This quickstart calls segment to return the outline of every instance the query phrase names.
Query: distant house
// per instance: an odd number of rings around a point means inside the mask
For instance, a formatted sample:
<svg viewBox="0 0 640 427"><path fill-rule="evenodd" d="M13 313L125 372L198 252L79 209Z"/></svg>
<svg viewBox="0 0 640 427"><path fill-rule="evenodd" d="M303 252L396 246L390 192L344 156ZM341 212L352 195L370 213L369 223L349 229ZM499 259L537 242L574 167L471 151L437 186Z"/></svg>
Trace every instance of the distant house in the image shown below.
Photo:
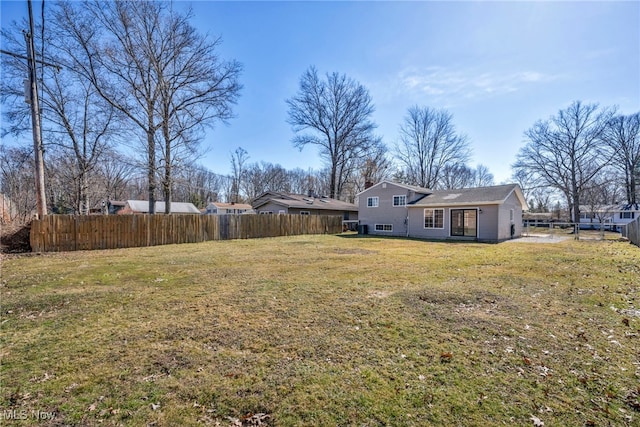
<svg viewBox="0 0 640 427"><path fill-rule="evenodd" d="M520 236L522 232L522 215L527 206L523 193L517 184L513 184L476 188L445 190L433 190L384 181L365 190L359 194L359 218L361 230L371 234L443 240L447 239L497 242Z"/></svg>
<svg viewBox="0 0 640 427"><path fill-rule="evenodd" d="M536 213L528 212L524 212L523 215L523 226L537 226L548 227L550 223L554 221L553 213L549 212L534 212Z"/></svg>
<svg viewBox="0 0 640 427"><path fill-rule="evenodd" d="M259 214L289 214L312 215L339 215L346 221L354 221L358 219L358 207L354 204L345 202L322 196L304 195L276 192L266 192L261 195L252 201L252 208Z"/></svg>
<svg viewBox="0 0 640 427"><path fill-rule="evenodd" d="M145 214L149 213L149 202L144 200L129 200L122 202L110 201L109 211L110 215L113 212L118 215L127 214ZM201 213L196 206L191 203L181 202L171 202L171 214L199 214ZM165 201L155 201L155 214L164 214L165 210Z"/></svg>
<svg viewBox="0 0 640 427"><path fill-rule="evenodd" d="M580 206L580 228L584 229L587 228L599 229L601 223L605 229L617 229L618 226L624 225L633 221L640 216L640 204L621 204L609 205L587 206Z"/></svg>
<svg viewBox="0 0 640 427"><path fill-rule="evenodd" d="M206 214L214 214L218 215L229 214L251 214L255 213L255 212L250 204L233 203L211 202L207 206L204 212Z"/></svg>

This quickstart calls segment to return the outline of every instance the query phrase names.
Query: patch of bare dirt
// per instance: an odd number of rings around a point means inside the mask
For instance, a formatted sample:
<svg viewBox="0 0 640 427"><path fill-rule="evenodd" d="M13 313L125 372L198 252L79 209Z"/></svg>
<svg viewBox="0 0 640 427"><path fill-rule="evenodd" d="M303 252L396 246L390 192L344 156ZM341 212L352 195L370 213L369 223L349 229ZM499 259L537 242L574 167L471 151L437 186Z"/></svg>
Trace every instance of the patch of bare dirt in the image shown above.
<svg viewBox="0 0 640 427"><path fill-rule="evenodd" d="M0 253L18 253L31 252L30 239L30 232L31 224L2 224L0 231Z"/></svg>

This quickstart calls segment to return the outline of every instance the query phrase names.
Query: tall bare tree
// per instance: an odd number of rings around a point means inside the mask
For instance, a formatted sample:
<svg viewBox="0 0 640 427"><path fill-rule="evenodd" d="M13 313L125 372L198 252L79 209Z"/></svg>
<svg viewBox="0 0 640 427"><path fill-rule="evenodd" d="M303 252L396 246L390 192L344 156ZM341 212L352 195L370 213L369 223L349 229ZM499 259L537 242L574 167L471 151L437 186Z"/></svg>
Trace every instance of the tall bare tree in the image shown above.
<svg viewBox="0 0 640 427"><path fill-rule="evenodd" d="M466 136L458 133L453 122L453 115L445 110L414 106L408 110L403 123L400 128L400 143L396 144L395 155L402 165L407 183L427 188L436 188L440 182L444 167L467 163L471 150Z"/></svg>
<svg viewBox="0 0 640 427"><path fill-rule="evenodd" d="M627 203L632 204L638 203L640 199L640 112L628 116L618 115L610 120L606 129L605 136L605 141L613 151L613 155L612 166L622 173L623 177Z"/></svg>
<svg viewBox="0 0 640 427"><path fill-rule="evenodd" d="M53 19L46 27L38 26L37 36L38 52L45 52L46 64L40 73L41 79L39 85L41 93L39 101L42 108L42 133L46 148L49 154L57 150L63 156L68 168L61 172L74 176L66 182L73 185L74 203L69 207L74 213L87 214L89 209L89 184L92 172L100 161L102 153L108 144L113 144L115 115L113 108L99 97L88 81L81 76L71 64L66 63L66 50L59 47L65 44L64 38L59 37L60 23ZM4 77L1 88L6 117L9 123L6 131L20 135L25 129L25 119L29 114L23 99L24 95L22 82L26 65L16 57L3 57ZM2 35L3 41L11 50L18 50L21 42L15 38L20 26L15 24L8 29L3 29Z"/></svg>
<svg viewBox="0 0 640 427"><path fill-rule="evenodd" d="M472 187L484 187L494 185L494 176L485 165L479 164L473 171L473 182Z"/></svg>
<svg viewBox="0 0 640 427"><path fill-rule="evenodd" d="M248 152L239 146L235 151L231 153L231 170L232 174L231 177L232 181L231 186L231 192L229 201L233 203L240 203L242 200L240 194L241 190L244 186L244 182L246 178L247 166L247 162L249 158Z"/></svg>
<svg viewBox="0 0 640 427"><path fill-rule="evenodd" d="M525 132L527 143L518 153L514 170L523 170L544 184L557 190L563 194L570 209L572 222L579 222L581 197L595 176L610 163L611 154L607 154L603 142L607 125L613 114L613 110L600 107L596 104L587 104L577 101L546 120L537 122Z"/></svg>
<svg viewBox="0 0 640 427"><path fill-rule="evenodd" d="M154 212L156 195L158 166L157 151L162 151L162 180L168 212L170 212L172 170L177 160L187 153L195 154L200 132L206 126L231 117L231 106L237 99L240 87L237 81L241 68L236 61L224 62L215 54L220 40L211 41L198 33L188 22L191 15L174 12L168 2L127 1L95 2L80 4L62 3L57 18L66 30L65 36L70 40L68 54L74 63L94 86L98 94L137 127L144 136L150 213Z"/></svg>
<svg viewBox="0 0 640 427"><path fill-rule="evenodd" d="M301 77L298 93L286 101L288 105L288 122L297 134L293 140L294 146L301 149L310 144L319 146L321 157L326 161L329 168L330 198L341 198L342 190L350 172L353 161L361 156L378 139L372 134L376 126L371 120L374 107L368 91L365 87L344 75L336 73L327 74L324 80L319 77L316 69L312 66Z"/></svg>

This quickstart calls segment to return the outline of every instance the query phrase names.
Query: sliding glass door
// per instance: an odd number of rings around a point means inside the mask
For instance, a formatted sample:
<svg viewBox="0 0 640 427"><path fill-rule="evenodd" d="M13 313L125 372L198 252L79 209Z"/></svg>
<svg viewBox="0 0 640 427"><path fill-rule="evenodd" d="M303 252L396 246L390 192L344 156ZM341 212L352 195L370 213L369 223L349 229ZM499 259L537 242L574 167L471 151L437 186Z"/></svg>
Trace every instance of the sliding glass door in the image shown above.
<svg viewBox="0 0 640 427"><path fill-rule="evenodd" d="M477 237L477 209L451 209L451 236L473 237Z"/></svg>

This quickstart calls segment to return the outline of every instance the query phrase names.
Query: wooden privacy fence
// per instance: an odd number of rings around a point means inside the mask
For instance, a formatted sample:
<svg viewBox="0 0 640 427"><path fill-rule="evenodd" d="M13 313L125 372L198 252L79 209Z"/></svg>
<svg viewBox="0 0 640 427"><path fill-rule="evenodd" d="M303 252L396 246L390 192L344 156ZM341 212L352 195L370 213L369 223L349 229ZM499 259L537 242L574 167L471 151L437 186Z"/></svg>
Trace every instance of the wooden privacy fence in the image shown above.
<svg viewBox="0 0 640 427"><path fill-rule="evenodd" d="M296 215L157 215L137 214L132 215L79 216L65 215L50 215L41 220L34 220L31 225L30 240L32 252L45 252L108 249L185 243L194 243L212 240L226 240L284 236L308 234L336 234L342 232L342 218L338 216Z"/></svg>
<svg viewBox="0 0 640 427"><path fill-rule="evenodd" d="M622 236L627 238L635 245L640 247L640 217L635 220L629 223L622 227Z"/></svg>

